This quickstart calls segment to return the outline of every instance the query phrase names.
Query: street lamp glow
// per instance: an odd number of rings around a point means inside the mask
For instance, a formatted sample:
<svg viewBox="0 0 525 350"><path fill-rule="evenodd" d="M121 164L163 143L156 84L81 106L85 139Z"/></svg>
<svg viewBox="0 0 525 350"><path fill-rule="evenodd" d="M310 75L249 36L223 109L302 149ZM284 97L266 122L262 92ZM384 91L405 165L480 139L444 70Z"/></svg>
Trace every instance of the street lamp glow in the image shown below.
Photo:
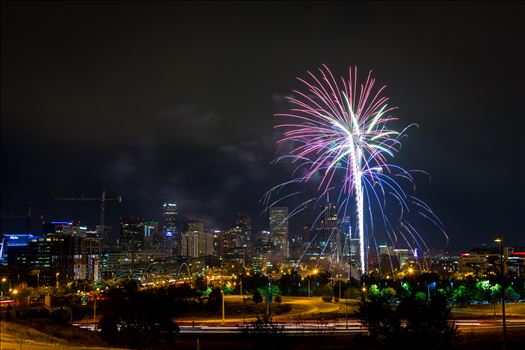
<svg viewBox="0 0 525 350"><path fill-rule="evenodd" d="M502 315L502 322L503 342L503 349L505 350L506 346L506 326L505 303L505 284L504 257L503 236L499 235L493 240L499 244L500 252L500 269L501 289L501 293Z"/></svg>

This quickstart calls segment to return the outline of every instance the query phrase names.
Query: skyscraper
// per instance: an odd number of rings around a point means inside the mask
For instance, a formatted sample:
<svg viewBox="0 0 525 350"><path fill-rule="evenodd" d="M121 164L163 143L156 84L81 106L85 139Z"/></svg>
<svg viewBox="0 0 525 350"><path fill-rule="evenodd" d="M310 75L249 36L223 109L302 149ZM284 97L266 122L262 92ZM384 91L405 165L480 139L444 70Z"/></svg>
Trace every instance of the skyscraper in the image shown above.
<svg viewBox="0 0 525 350"><path fill-rule="evenodd" d="M235 223L231 230L236 230L238 233L236 241L236 248L245 248L247 254L251 249L252 231L251 224L251 220L247 212L238 213L238 217Z"/></svg>
<svg viewBox="0 0 525 350"><path fill-rule="evenodd" d="M269 224L271 235L270 239L275 246L279 248L282 258L289 258L288 227L288 207L274 207L270 208L269 215Z"/></svg>
<svg viewBox="0 0 525 350"><path fill-rule="evenodd" d="M167 229L170 228L176 228L177 224L178 214L178 208L176 203L172 202L167 202L163 204L163 211L162 215L163 221L163 228Z"/></svg>
<svg viewBox="0 0 525 350"><path fill-rule="evenodd" d="M124 251L138 251L144 249L144 223L142 218L138 217L122 217L120 221L120 236L119 243Z"/></svg>
<svg viewBox="0 0 525 350"><path fill-rule="evenodd" d="M187 257L198 257L199 255L199 236L198 232L186 232L182 234L181 255Z"/></svg>
<svg viewBox="0 0 525 350"><path fill-rule="evenodd" d="M309 247L305 254L311 258L315 257L318 259L327 259L327 258L336 263L340 263L341 261L343 241L340 221L337 215L337 206L332 203L325 203L320 209L320 220L311 233L311 242L309 242Z"/></svg>
<svg viewBox="0 0 525 350"><path fill-rule="evenodd" d="M341 254L342 240L339 219L337 215L337 205L330 203L325 204L323 219L321 221L321 229L324 230L324 235L329 243L329 249L325 252L329 254L336 260L334 261L338 263L341 261Z"/></svg>
<svg viewBox="0 0 525 350"><path fill-rule="evenodd" d="M158 243L158 222L152 221L144 221L144 249L147 250L154 250L159 251Z"/></svg>
<svg viewBox="0 0 525 350"><path fill-rule="evenodd" d="M357 279L360 277L360 241L356 234L352 229L351 220L349 216L347 216L342 219L340 227L344 242L343 246L345 251L342 251L343 261L347 264L349 275Z"/></svg>
<svg viewBox="0 0 525 350"><path fill-rule="evenodd" d="M197 220L189 220L187 227L187 231L182 235L181 248L181 255L186 256L193 257L197 257L212 256L214 253L214 240L213 233L204 231L204 223Z"/></svg>
<svg viewBox="0 0 525 350"><path fill-rule="evenodd" d="M181 233L178 222L179 210L177 203L169 201L170 202L165 202L162 206L162 226L163 246L164 252L170 256L180 251L180 246L182 238Z"/></svg>

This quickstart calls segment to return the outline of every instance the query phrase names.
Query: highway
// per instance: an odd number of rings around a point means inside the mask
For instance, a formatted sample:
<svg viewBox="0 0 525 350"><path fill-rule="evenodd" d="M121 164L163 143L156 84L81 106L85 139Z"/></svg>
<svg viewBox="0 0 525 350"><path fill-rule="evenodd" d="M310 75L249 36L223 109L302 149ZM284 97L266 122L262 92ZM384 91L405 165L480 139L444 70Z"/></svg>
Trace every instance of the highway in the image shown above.
<svg viewBox="0 0 525 350"><path fill-rule="evenodd" d="M272 319L284 334L341 334L366 333L367 329L353 315L358 306L358 300L348 300L348 306L344 302L338 303L325 303L318 297L307 298L303 297L282 297L282 303L292 305L291 311L278 315L272 315ZM189 315L175 319L180 328L182 333L195 334L241 333L242 327L255 320L254 315L241 315L238 311L233 314L226 313L224 323L219 313L214 317L195 317ZM502 329L501 317L487 317L488 313L492 314L494 309L486 310L482 307L465 307L453 310L456 324L462 333L498 332ZM507 327L508 331L525 331L525 316L521 309L517 309L522 305L515 305L508 309ZM243 302L242 296L236 295L225 296L226 304L237 304L239 309ZM74 325L93 330L96 324L89 322Z"/></svg>
<svg viewBox="0 0 525 350"><path fill-rule="evenodd" d="M329 321L311 320L307 322L277 322L273 324L279 328L282 333L287 334L307 335L332 334L340 334L367 333L367 329L356 319L349 319L347 323L346 320ZM243 324L231 321L227 321L223 323L215 321L213 324L208 321L206 322L179 322L180 332L190 334L200 333L205 334L212 334L225 333L234 334L242 332ZM501 330L502 324L501 320L474 319L470 320L456 320L455 322L460 332L465 333L479 333L496 332ZM506 323L508 331L517 330L523 330L525 335L525 318L508 319ZM250 323L244 323L245 326Z"/></svg>

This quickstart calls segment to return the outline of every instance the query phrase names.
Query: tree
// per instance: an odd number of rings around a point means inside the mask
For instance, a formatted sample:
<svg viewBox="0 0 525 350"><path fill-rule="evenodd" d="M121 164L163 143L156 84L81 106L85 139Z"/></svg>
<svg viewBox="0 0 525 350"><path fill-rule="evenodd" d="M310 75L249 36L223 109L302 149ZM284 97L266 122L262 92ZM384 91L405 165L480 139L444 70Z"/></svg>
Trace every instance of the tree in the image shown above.
<svg viewBox="0 0 525 350"><path fill-rule="evenodd" d="M268 284L269 280L267 276L259 272L257 272L252 275L243 275L241 276L241 280L243 284L243 289L247 291L253 292L257 289L266 287Z"/></svg>
<svg viewBox="0 0 525 350"><path fill-rule="evenodd" d="M152 291L139 291L130 286L130 288L118 288L110 290L108 294L110 301L104 305L104 312L100 324L102 337L112 345L123 346L133 348L163 348L174 343L176 334L180 331L177 325L173 320L176 311L173 299L169 297L164 288L160 288Z"/></svg>
<svg viewBox="0 0 525 350"><path fill-rule="evenodd" d="M207 291L208 287L205 278L202 276L198 276L195 281L195 286L197 291L201 293L201 294Z"/></svg>
<svg viewBox="0 0 525 350"><path fill-rule="evenodd" d="M451 345L457 337L457 328L454 323L449 321L451 317L451 312L446 297L436 292L429 302L417 293L398 298L390 288L378 289L375 293L369 294L370 300L359 303L359 309L357 315L364 325L368 327L372 339L386 348L421 348L421 344L425 344L425 348L440 349Z"/></svg>
<svg viewBox="0 0 525 350"><path fill-rule="evenodd" d="M328 284L326 284L321 287L317 289L314 295L323 296L321 297L328 296L333 297L333 291L332 287Z"/></svg>
<svg viewBox="0 0 525 350"><path fill-rule="evenodd" d="M359 308L356 315L368 329L370 333L370 337L375 341L386 346L395 346L401 333L401 322L394 303L387 299L382 297L380 296L373 296L368 300L363 302L359 302Z"/></svg>
<svg viewBox="0 0 525 350"><path fill-rule="evenodd" d="M299 273L295 270L288 274L283 274L279 281L279 285L281 290L282 290L285 295L295 295L293 296L299 295L299 286L301 282L301 277Z"/></svg>
<svg viewBox="0 0 525 350"><path fill-rule="evenodd" d="M511 301L518 301L520 297L519 293L516 293L512 286L508 286L505 290L504 295L506 300Z"/></svg>
<svg viewBox="0 0 525 350"><path fill-rule="evenodd" d="M252 297L252 301L253 300L255 304L261 303L263 300L261 293L257 290L256 290L253 295Z"/></svg>
<svg viewBox="0 0 525 350"><path fill-rule="evenodd" d="M451 309L447 302L446 297L437 293L432 298L430 301L416 297L410 297L400 301L398 308L399 316L403 323L402 334L404 339L413 344L420 344L424 343L426 348L442 349L451 346L457 336L457 327L451 320Z"/></svg>
<svg viewBox="0 0 525 350"><path fill-rule="evenodd" d="M209 296L208 302L208 306L213 310L218 310L221 308L223 295L220 288L218 287L214 287L216 288L213 288Z"/></svg>

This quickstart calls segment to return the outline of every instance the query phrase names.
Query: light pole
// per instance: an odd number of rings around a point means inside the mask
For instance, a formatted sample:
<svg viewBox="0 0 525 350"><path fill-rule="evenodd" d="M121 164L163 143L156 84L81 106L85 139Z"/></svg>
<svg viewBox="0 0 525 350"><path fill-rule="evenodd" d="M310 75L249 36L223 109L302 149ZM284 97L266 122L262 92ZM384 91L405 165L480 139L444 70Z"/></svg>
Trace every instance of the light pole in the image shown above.
<svg viewBox="0 0 525 350"><path fill-rule="evenodd" d="M96 315L97 301L97 297L99 293L100 289L101 288L96 288L96 291L94 291L94 312L93 319L95 323L96 321Z"/></svg>
<svg viewBox="0 0 525 350"><path fill-rule="evenodd" d="M363 285L362 290L361 288L362 294L363 302L366 302L368 298L367 297L367 289L366 284L361 284Z"/></svg>
<svg viewBox="0 0 525 350"><path fill-rule="evenodd" d="M2 284L1 285L0 293L1 291L0 296L3 296L4 294L4 287L5 289L4 284L5 284L7 280L6 277L3 277L1 280Z"/></svg>
<svg viewBox="0 0 525 350"><path fill-rule="evenodd" d="M270 304L272 300L271 287L271 282L268 282L268 293L266 297L266 322L268 322L270 321L269 317L270 313Z"/></svg>
<svg viewBox="0 0 525 350"><path fill-rule="evenodd" d="M348 329L348 305L349 287L351 286L350 282L350 278L348 281L348 285L346 286L345 295L345 312L346 326L347 331Z"/></svg>
<svg viewBox="0 0 525 350"><path fill-rule="evenodd" d="M504 260L503 247L503 236L497 236L494 241L500 244L500 268L501 288L501 292L502 314L502 320L503 342L503 350L507 349L506 348L506 326L505 303L505 298L504 291L505 293L504 278L504 265L503 258Z"/></svg>
<svg viewBox="0 0 525 350"><path fill-rule="evenodd" d="M224 324L225 320L225 307L224 296L224 292L225 291L221 290L221 294L222 308L222 321Z"/></svg>
<svg viewBox="0 0 525 350"><path fill-rule="evenodd" d="M310 284L310 280L311 278L309 274L308 279L308 296L310 299L311 295ZM313 270L312 273L315 277L319 271L317 268Z"/></svg>
<svg viewBox="0 0 525 350"><path fill-rule="evenodd" d="M56 275L56 288L60 287L59 286L59 276L60 272L57 272Z"/></svg>

